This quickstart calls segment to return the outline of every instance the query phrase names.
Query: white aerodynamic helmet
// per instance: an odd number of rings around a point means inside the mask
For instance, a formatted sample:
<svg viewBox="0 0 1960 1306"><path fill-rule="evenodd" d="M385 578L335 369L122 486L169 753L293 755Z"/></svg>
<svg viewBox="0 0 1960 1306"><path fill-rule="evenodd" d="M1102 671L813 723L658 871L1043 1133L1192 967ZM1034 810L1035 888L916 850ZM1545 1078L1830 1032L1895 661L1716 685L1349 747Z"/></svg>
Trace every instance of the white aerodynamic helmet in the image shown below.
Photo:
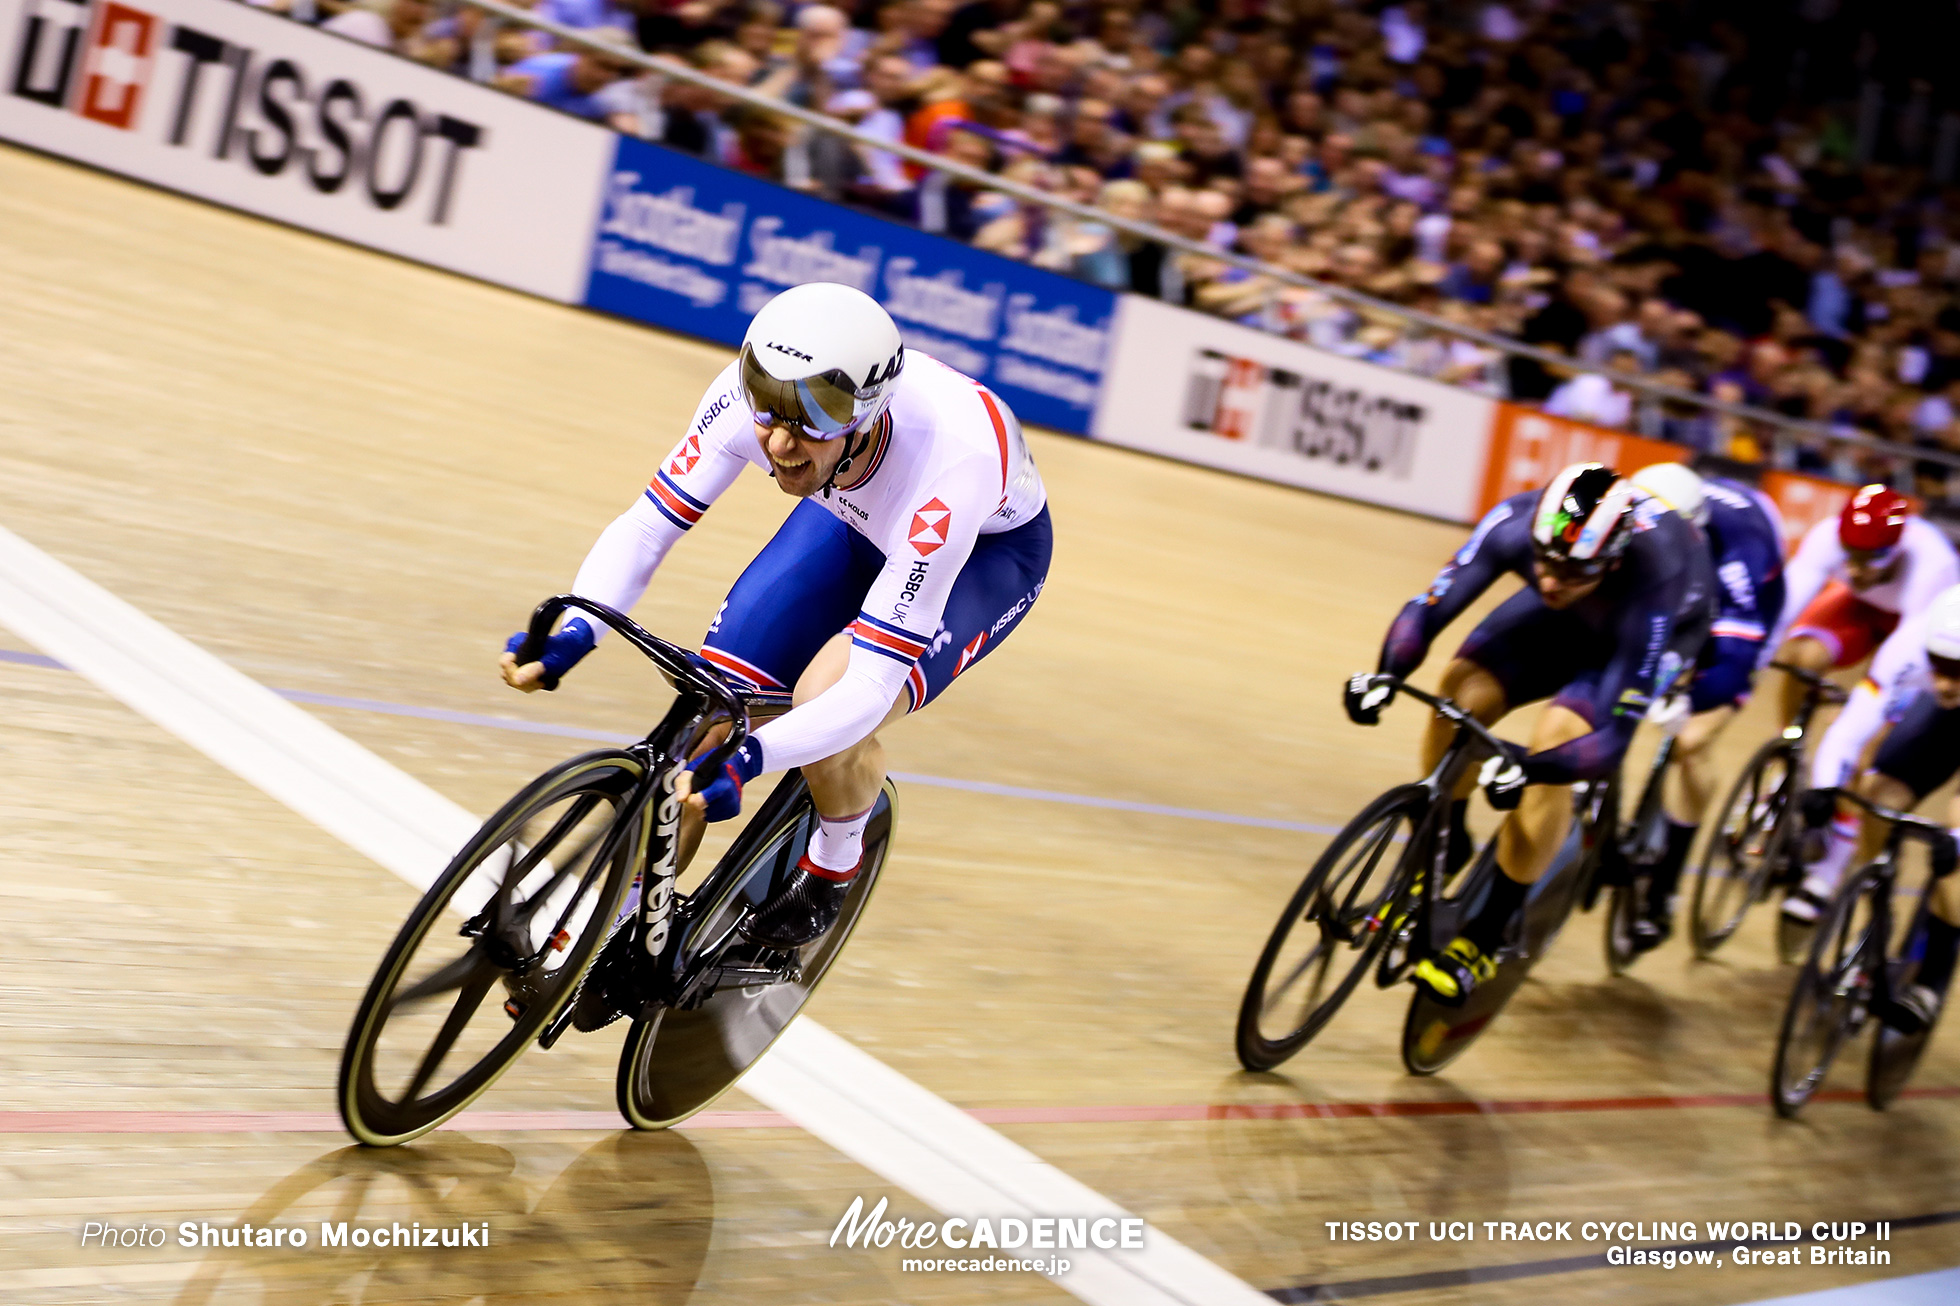
<svg viewBox="0 0 1960 1306"><path fill-rule="evenodd" d="M1925 647L1930 656L1945 660L1960 660L1960 584L1939 592L1928 606L1925 630Z"/></svg>
<svg viewBox="0 0 1960 1306"><path fill-rule="evenodd" d="M1709 517L1701 477L1681 462L1656 463L1640 470L1631 478L1633 485L1657 498L1679 515L1692 521L1697 525L1705 525Z"/></svg>
<svg viewBox="0 0 1960 1306"><path fill-rule="evenodd" d="M898 328L884 308L863 292L843 284L816 282L789 288L770 300L753 318L741 347L739 373L742 392L759 422L786 425L810 438L833 439L876 421L889 405L903 367L904 350Z"/></svg>

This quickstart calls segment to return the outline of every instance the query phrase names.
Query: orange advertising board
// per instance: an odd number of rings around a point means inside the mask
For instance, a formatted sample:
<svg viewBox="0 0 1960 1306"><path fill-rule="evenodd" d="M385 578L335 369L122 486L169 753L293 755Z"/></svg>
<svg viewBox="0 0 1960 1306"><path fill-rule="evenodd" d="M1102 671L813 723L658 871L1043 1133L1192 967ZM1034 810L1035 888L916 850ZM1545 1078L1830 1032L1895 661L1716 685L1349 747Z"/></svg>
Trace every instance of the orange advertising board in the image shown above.
<svg viewBox="0 0 1960 1306"><path fill-rule="evenodd" d="M1837 516L1854 491L1852 486L1791 472L1772 470L1763 474L1759 488L1778 506L1786 550L1793 550L1804 534L1818 521Z"/></svg>
<svg viewBox="0 0 1960 1306"><path fill-rule="evenodd" d="M1562 468L1574 462L1597 461L1628 475L1653 463L1691 460L1692 452L1682 446L1552 416L1521 405L1501 401L1496 407L1479 511L1484 512L1506 497L1545 485ZM1758 486L1781 513L1786 551L1794 548L1802 536L1816 522L1836 515L1853 492L1850 486L1789 471L1766 470Z"/></svg>
<svg viewBox="0 0 1960 1306"><path fill-rule="evenodd" d="M1598 462L1627 474L1654 463L1682 460L1687 451L1681 446L1544 414L1536 409L1501 401L1496 407L1480 509L1480 514L1508 496L1546 485L1560 469L1574 462Z"/></svg>

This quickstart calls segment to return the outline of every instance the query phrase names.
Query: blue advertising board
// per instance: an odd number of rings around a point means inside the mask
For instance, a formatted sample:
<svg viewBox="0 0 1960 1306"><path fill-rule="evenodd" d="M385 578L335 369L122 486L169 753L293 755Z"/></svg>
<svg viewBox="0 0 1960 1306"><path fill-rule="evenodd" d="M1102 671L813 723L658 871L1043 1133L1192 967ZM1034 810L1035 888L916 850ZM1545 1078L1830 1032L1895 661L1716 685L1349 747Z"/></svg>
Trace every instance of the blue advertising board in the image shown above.
<svg viewBox="0 0 1960 1306"><path fill-rule="evenodd" d="M1116 296L1107 290L968 247L958 242L847 209L637 139L620 137L601 203L584 304L605 312L737 345L754 311L787 286L820 280L852 284L877 298L896 319L908 347L923 351L990 386L1025 422L1086 435L1102 376Z"/></svg>

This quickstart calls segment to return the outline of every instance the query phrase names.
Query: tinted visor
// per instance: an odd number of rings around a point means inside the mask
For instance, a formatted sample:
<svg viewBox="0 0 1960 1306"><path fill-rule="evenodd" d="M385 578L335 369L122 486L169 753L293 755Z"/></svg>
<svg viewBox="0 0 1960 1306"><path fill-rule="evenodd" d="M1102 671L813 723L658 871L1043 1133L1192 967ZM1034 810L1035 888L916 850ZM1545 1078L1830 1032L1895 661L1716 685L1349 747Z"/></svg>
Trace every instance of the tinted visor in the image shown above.
<svg viewBox="0 0 1960 1306"><path fill-rule="evenodd" d="M779 380L768 373L759 363L752 345L744 345L740 358L740 386L758 422L768 426L783 425L806 437L827 440L847 434L859 425L860 415L856 385L848 375L836 369L813 376L791 380Z"/></svg>
<svg viewBox="0 0 1960 1306"><path fill-rule="evenodd" d="M1535 565L1541 574L1547 574L1563 583L1585 582L1603 577L1612 567L1616 559L1611 557L1580 560L1557 556L1541 548L1534 548Z"/></svg>

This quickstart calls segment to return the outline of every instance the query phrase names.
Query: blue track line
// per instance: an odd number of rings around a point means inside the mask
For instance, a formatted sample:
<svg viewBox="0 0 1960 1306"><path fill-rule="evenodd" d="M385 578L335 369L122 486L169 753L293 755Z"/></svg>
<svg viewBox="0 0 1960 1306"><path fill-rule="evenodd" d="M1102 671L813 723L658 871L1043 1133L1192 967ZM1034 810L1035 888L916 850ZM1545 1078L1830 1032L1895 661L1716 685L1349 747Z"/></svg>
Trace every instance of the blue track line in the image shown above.
<svg viewBox="0 0 1960 1306"><path fill-rule="evenodd" d="M891 772L892 778L902 783L1004 797L1332 837L1342 828L1338 825L1255 816L908 772ZM638 737L574 726L532 721L461 711L274 687L273 692L293 703L422 719L462 725L617 744L632 742ZM62 663L41 654L0 648L0 662L68 671Z"/></svg>

